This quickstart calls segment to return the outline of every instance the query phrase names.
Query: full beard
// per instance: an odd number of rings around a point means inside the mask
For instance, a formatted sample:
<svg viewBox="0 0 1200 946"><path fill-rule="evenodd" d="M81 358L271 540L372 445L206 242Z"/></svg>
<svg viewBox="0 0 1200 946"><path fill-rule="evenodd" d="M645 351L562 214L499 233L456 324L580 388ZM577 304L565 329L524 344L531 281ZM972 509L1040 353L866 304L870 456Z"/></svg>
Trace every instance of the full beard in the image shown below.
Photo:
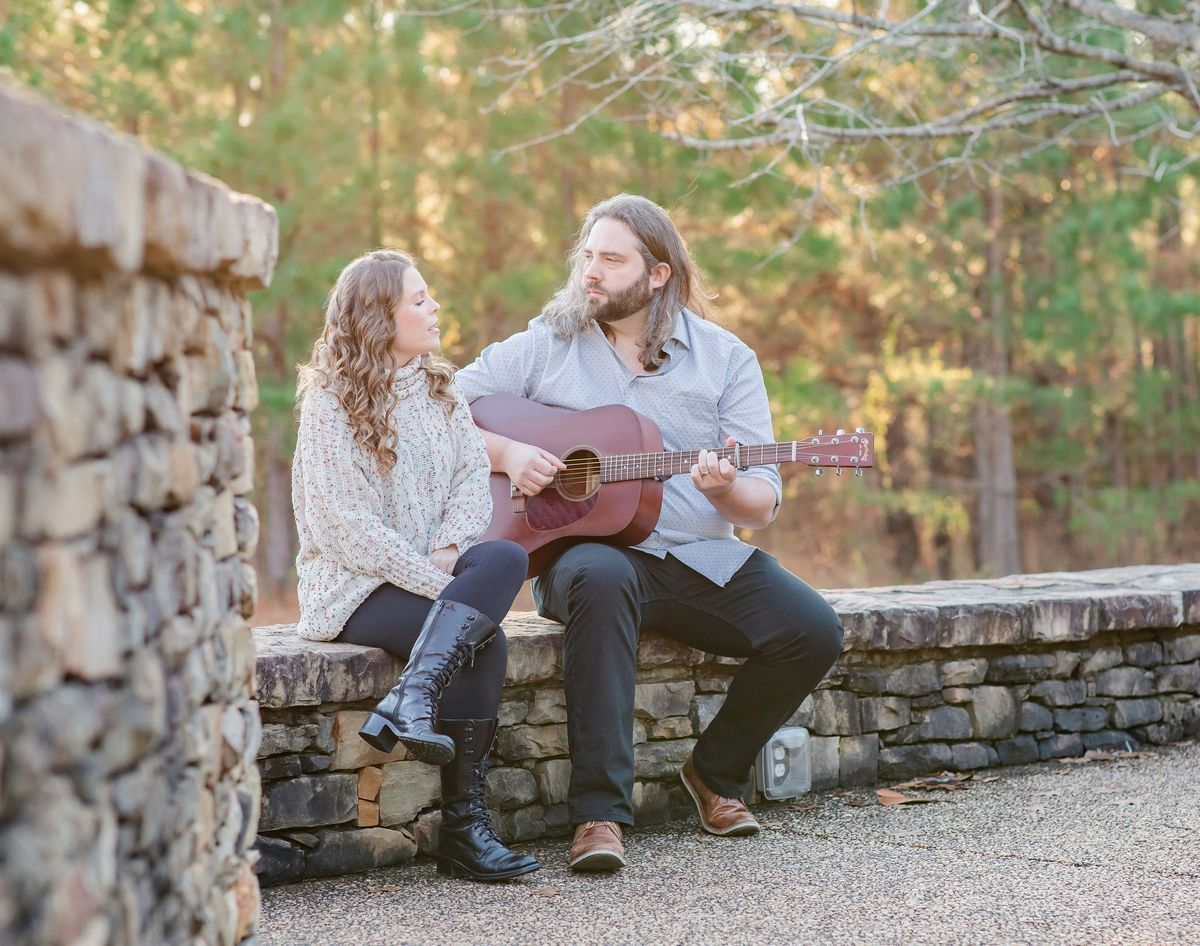
<svg viewBox="0 0 1200 946"><path fill-rule="evenodd" d="M602 300L597 300L593 297L588 297L587 302L588 313L597 322L603 325L621 321L645 309L651 302L653 296L648 277L644 280L615 293L607 293Z"/></svg>

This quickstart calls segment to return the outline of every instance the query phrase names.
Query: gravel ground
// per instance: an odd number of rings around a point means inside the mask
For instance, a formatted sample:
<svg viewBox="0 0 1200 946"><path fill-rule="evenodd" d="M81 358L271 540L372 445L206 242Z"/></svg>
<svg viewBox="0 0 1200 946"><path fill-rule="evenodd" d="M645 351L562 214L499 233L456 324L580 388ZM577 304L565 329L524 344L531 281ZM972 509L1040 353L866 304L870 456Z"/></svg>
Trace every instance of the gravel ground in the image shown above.
<svg viewBox="0 0 1200 946"><path fill-rule="evenodd" d="M437 876L430 860L366 874L264 890L260 938L261 946L368 946L372 944L540 944L704 944L928 944L1200 944L1200 742L1155 749L1146 755L1080 764L1057 762L984 771L955 792L906 792L938 803L885 807L876 803L875 788L807 796L794 806L766 805L757 810L765 831L753 839L716 839L700 833L694 820L629 833L626 841L630 867L614 875L575 875L566 869L566 839L519 846L542 859L542 871L502 885L452 881Z"/></svg>

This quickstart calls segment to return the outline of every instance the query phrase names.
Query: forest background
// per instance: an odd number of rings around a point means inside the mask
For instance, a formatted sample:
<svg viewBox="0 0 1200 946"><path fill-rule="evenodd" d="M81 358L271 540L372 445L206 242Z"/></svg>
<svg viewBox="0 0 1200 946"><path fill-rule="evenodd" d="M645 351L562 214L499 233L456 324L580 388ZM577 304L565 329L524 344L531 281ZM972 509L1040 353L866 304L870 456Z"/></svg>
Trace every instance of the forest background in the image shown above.
<svg viewBox="0 0 1200 946"><path fill-rule="evenodd" d="M782 466L787 499L776 523L746 537L818 587L844 587L1196 559L1200 529L1200 276L1197 142L1184 137L1060 136L1051 120L1026 125L1020 150L1003 138L938 167L881 143L843 151L783 145L770 149L698 147L678 132L683 112L704 130L745 86L731 52L753 52L763 22L802 45L813 24L742 10L706 27L703 12L617 46L562 43L561 37L607 36L582 9L528 16L537 3L412 5L384 0L0 0L0 72L276 206L280 222L280 256L272 287L253 299L260 405L255 415L260 623L294 616L294 527L289 497L295 372L322 326L324 298L342 265L366 248L387 243L414 252L443 308L443 350L461 366L491 342L522 328L565 277L565 252L588 206L620 190L642 193L668 208L719 296L713 315L759 352L780 440L860 425L877 432L877 467L860 480ZM826 77L820 96L851 88L954 105L975 94L964 78L985 49L917 71L907 56L880 55L855 71ZM730 53L722 82L686 63L650 92L622 80L701 33L710 52ZM1167 100L1157 114L1187 114L1187 106ZM1150 4L1170 15L1186 4Z"/></svg>

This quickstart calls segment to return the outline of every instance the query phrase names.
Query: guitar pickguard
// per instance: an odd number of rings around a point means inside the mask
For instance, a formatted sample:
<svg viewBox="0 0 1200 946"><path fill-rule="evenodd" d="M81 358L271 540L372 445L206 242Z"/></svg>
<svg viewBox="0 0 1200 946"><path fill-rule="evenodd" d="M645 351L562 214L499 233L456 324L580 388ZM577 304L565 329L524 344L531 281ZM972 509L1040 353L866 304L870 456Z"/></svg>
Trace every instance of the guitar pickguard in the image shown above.
<svg viewBox="0 0 1200 946"><path fill-rule="evenodd" d="M597 505L598 493L577 501L565 498L555 489L549 488L526 500L526 521L531 531L546 532L567 527L585 517Z"/></svg>

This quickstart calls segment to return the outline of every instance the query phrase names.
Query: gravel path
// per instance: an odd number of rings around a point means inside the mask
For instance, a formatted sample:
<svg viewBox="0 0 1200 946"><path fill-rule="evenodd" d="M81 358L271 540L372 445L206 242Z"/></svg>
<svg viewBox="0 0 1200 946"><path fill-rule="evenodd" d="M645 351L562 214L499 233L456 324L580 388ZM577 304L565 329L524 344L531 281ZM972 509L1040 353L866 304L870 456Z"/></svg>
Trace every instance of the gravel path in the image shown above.
<svg viewBox="0 0 1200 946"><path fill-rule="evenodd" d="M793 806L763 806L758 812L766 830L754 839L716 839L700 833L694 820L633 832L626 838L630 867L612 876L576 876L566 869L566 839L520 846L542 858L543 870L517 881L492 886L437 877L431 861L345 878L308 882L263 891L261 946L370 946L374 944L522 944L653 944L748 944L938 944L1200 944L1200 742L1155 749L1147 755L1081 764L1059 762L983 771L955 792L906 792L938 803L883 807L872 789L808 796Z"/></svg>

